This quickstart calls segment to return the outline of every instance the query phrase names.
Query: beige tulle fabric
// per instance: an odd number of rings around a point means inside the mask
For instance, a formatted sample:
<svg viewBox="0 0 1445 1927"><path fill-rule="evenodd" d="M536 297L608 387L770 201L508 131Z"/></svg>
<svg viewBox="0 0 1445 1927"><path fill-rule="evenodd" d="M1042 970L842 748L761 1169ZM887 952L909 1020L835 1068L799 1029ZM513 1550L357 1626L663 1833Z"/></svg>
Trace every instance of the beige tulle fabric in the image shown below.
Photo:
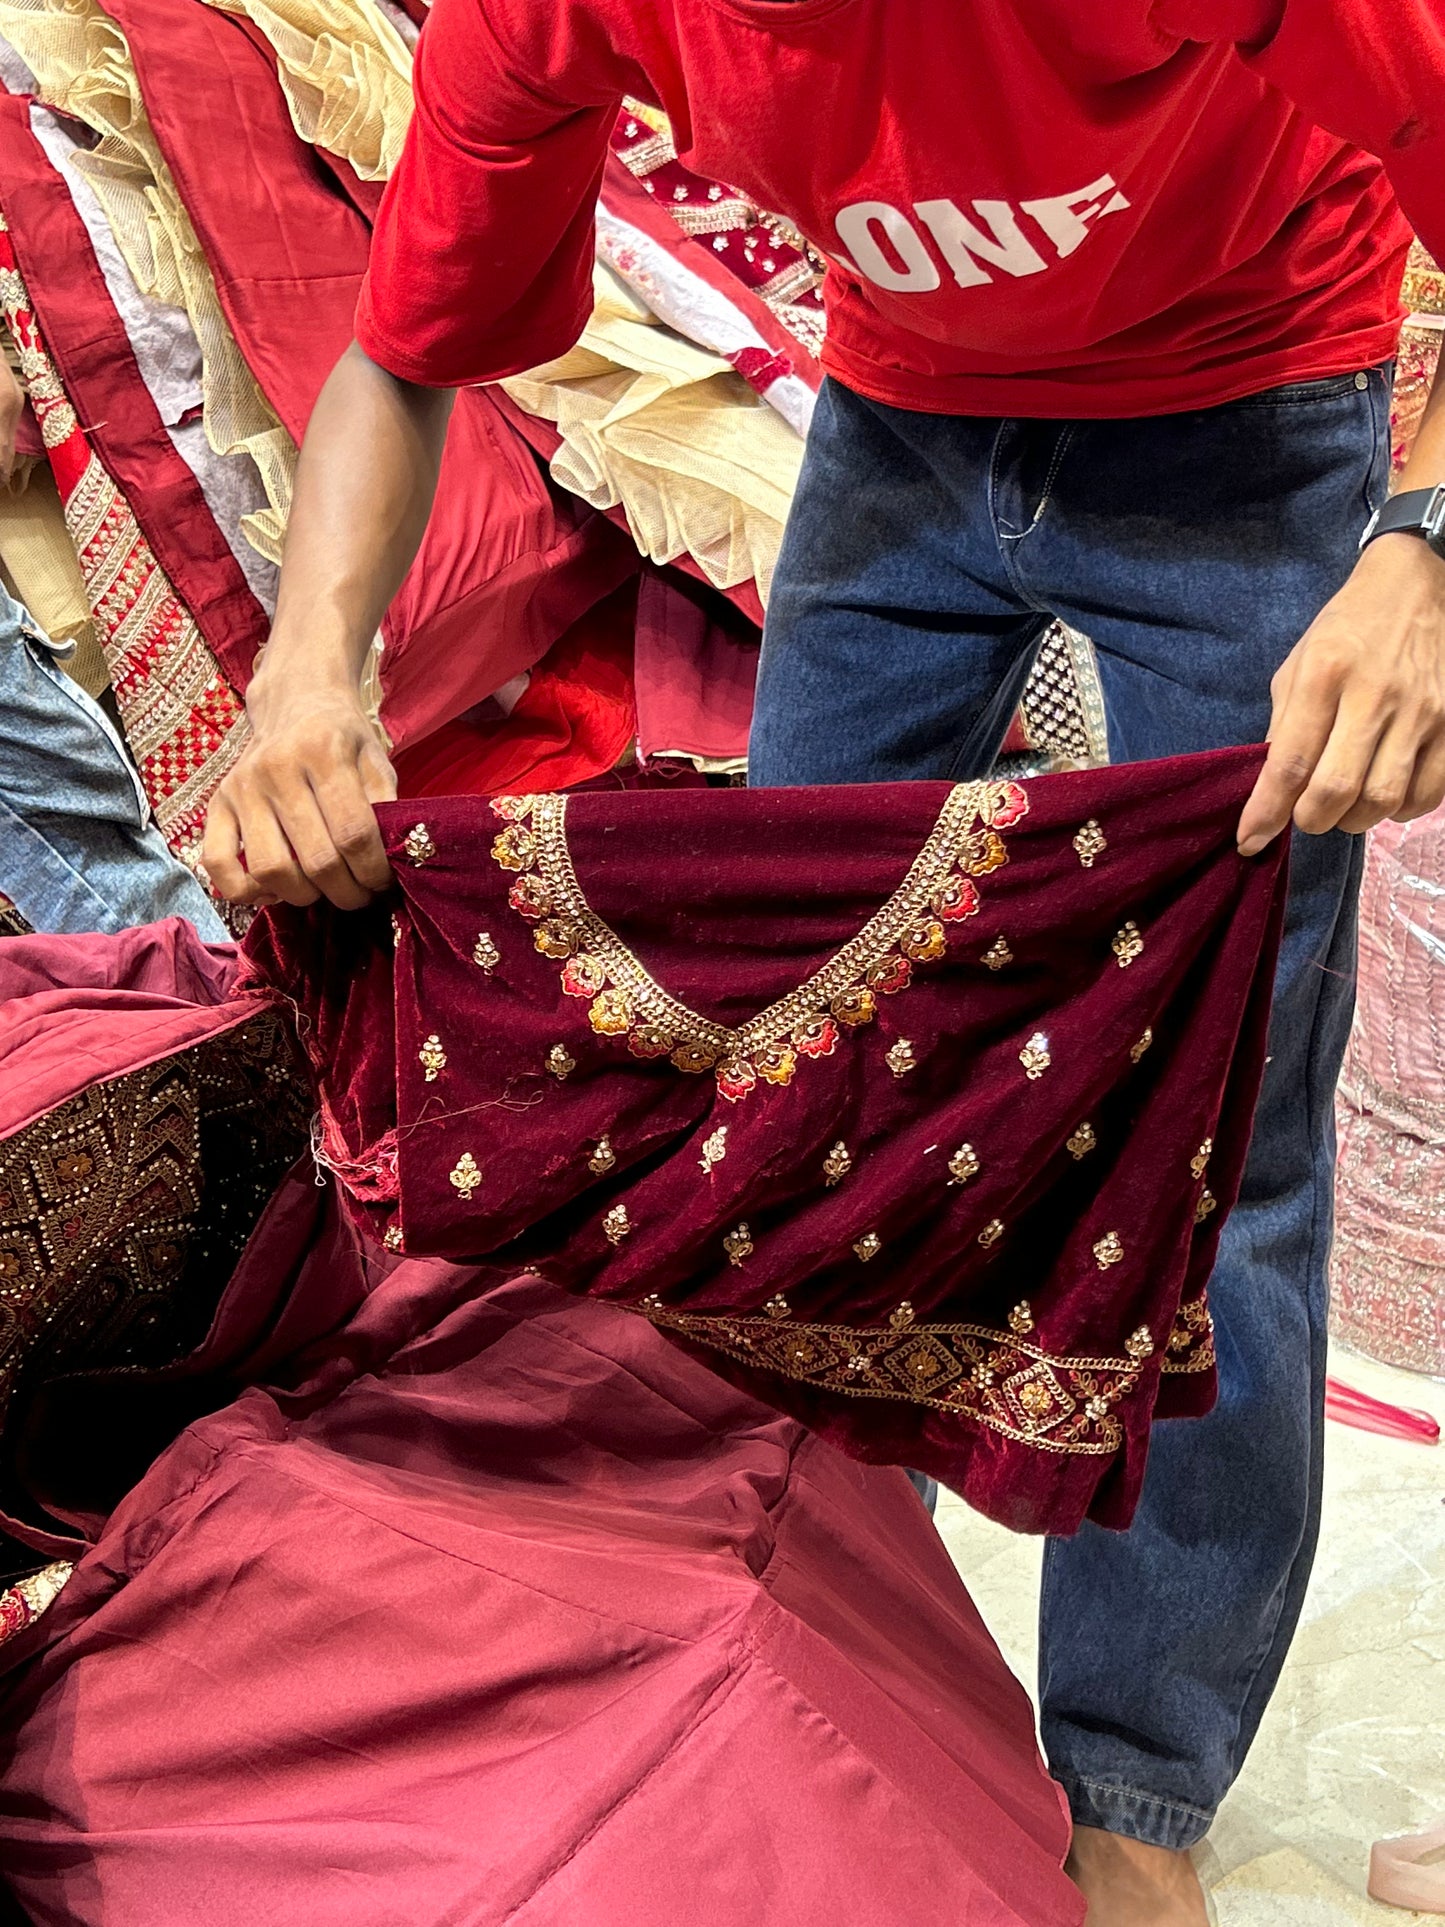
<svg viewBox="0 0 1445 1927"><path fill-rule="evenodd" d="M394 26L373 0L206 0L214 8L248 17L266 36L277 56L279 78L300 138L345 158L363 180L386 180L399 157L412 109L411 53Z"/></svg>
<svg viewBox="0 0 1445 1927"><path fill-rule="evenodd" d="M600 509L621 504L640 550L661 564L689 553L716 587L727 588L753 579L765 600L802 457L803 441L724 361L662 327L626 285L600 265L594 275L595 312L579 344L570 354L502 385L519 406L554 423L564 438L551 464L560 484Z"/></svg>
<svg viewBox="0 0 1445 1927"><path fill-rule="evenodd" d="M754 579L765 600L802 455L802 442L726 363L664 328L611 272L598 268L597 305L583 341L573 353L504 385L524 410L554 423L564 438L551 467L558 483L599 508L622 506L640 550L661 563L689 554L713 583L726 589ZM270 40L296 128L303 138L343 157L366 179L386 178L401 148L412 109L410 50L372 0L207 0L207 4L248 17ZM648 124L667 124L653 111Z"/></svg>
<svg viewBox="0 0 1445 1927"><path fill-rule="evenodd" d="M94 698L109 685L109 671L95 631L84 584L54 478L42 457L18 459L10 481L0 492L0 577L11 595L25 605L41 629L55 642L73 646L61 666Z"/></svg>
<svg viewBox="0 0 1445 1927"><path fill-rule="evenodd" d="M32 69L45 102L84 123L100 137L96 148L75 154L71 164L82 170L99 200L139 289L153 300L185 307L202 351L204 422L208 439L218 453L249 455L261 475L268 507L241 520L246 537L261 554L279 561L297 451L256 384L224 319L211 274L147 116L124 34L93 0L0 0L0 32Z"/></svg>

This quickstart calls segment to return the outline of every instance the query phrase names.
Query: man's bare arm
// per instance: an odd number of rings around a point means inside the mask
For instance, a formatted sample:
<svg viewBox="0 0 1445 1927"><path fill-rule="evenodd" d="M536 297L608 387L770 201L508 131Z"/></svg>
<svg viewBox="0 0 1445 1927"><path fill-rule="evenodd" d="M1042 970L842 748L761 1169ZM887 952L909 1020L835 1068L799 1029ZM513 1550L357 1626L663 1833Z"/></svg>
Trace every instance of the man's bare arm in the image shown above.
<svg viewBox="0 0 1445 1927"><path fill-rule="evenodd" d="M303 906L324 895L341 908L358 908L387 883L389 873L371 805L395 795L394 776L359 699L361 674L377 627L418 551L432 504L454 394L401 381L378 367L353 343L332 372L317 402L304 440L287 534L275 623L246 698L255 739L212 800L202 858L218 892L236 902L280 900Z"/></svg>

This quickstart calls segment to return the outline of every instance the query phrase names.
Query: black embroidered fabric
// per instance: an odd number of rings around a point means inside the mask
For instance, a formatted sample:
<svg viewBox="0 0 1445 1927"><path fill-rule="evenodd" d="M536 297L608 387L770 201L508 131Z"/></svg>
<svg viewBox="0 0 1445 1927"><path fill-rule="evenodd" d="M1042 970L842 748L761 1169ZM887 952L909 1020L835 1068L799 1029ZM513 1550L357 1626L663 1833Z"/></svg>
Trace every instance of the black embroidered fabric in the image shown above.
<svg viewBox="0 0 1445 1927"><path fill-rule="evenodd" d="M309 1142L312 1088L292 1032L280 1015L267 1013L191 1049L82 1092L0 1145L0 1478L0 1503L25 1505L13 1487L13 1445L27 1404L52 1380L81 1373L111 1375L151 1370L181 1360L203 1340L240 1253L278 1183Z"/></svg>

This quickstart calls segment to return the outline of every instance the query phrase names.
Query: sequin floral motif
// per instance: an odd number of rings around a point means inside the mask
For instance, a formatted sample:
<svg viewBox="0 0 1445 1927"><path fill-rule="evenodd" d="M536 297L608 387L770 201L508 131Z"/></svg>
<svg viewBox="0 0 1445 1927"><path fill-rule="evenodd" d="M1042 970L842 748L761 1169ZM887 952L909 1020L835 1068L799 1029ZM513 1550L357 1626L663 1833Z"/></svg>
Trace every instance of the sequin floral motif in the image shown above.
<svg viewBox="0 0 1445 1927"><path fill-rule="evenodd" d="M1128 1338L1120 1356L1078 1357L1053 1355L1031 1341L1035 1321L1027 1304L1016 1306L1006 1331L983 1324L935 1324L920 1320L907 1300L883 1323L860 1326L798 1320L780 1296L760 1313L694 1313L666 1308L655 1295L634 1308L656 1325L753 1367L834 1393L896 1400L945 1412L1023 1444L1052 1454L1102 1456L1116 1452L1124 1439L1120 1409L1137 1388L1143 1365L1154 1349L1151 1335L1142 1327Z"/></svg>
<svg viewBox="0 0 1445 1927"><path fill-rule="evenodd" d="M1097 860L1108 848L1107 840L1098 822L1091 819L1079 831L1073 839L1073 846L1082 868L1091 869Z"/></svg>
<svg viewBox="0 0 1445 1927"><path fill-rule="evenodd" d="M844 1033L865 1028L877 1016L878 1000L907 990L914 973L944 959L954 931L978 913L981 897L975 878L990 874L1009 860L1002 834L1028 813L1028 793L1015 782L978 782L955 786L901 888L833 959L793 992L736 1029L709 1021L671 997L586 901L567 846L565 795L498 798L491 806L504 825L492 845L493 860L518 876L508 895L512 910L533 924L537 950L561 964L563 992L587 1000L594 1033L624 1041L634 1057L667 1061L687 1075L712 1074L724 1099L739 1103L761 1086L789 1086L805 1061L833 1056ZM906 1074L900 1039L888 1056L896 1075Z"/></svg>
<svg viewBox="0 0 1445 1927"><path fill-rule="evenodd" d="M482 1183L482 1172L472 1152L464 1152L450 1174L450 1182L464 1200L470 1202L474 1193Z"/></svg>

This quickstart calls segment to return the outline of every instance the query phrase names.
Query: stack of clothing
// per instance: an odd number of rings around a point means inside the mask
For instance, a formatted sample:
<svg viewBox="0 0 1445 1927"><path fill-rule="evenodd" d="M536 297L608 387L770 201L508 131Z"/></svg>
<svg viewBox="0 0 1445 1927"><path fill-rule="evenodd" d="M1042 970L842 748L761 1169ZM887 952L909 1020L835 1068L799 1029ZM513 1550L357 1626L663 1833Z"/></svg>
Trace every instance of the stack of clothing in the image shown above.
<svg viewBox="0 0 1445 1927"><path fill-rule="evenodd" d="M32 457L48 454L54 489L31 472L26 496L62 544L42 583L0 527L0 558L22 595L45 600L45 621L86 645L78 665L93 695L108 687L162 833L182 861L195 863L207 800L246 743L243 695L271 615L297 451L320 386L347 342L381 189L400 152L411 108L411 55L425 6L329 0L0 0L0 317L34 410ZM782 221L682 166L661 115L630 103L619 116L599 202L595 313L573 352L494 388L463 392L449 434L436 511L421 554L384 621L368 672L368 695L407 794L572 786L637 761L735 776L743 770L761 623L819 376L821 260ZM1043 763L1104 760L1103 720L1087 644L1057 635L1046 646L1013 746Z"/></svg>

